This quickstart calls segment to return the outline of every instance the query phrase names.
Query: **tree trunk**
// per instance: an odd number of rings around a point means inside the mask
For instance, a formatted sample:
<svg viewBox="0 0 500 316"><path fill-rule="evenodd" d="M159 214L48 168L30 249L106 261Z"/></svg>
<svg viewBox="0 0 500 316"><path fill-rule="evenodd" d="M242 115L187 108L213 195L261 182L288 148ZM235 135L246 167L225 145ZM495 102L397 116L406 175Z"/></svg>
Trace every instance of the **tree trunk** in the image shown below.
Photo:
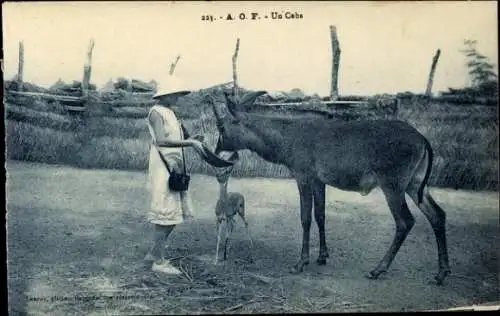
<svg viewBox="0 0 500 316"><path fill-rule="evenodd" d="M438 60L439 60L440 54L441 52L439 48L436 52L436 54L434 55L430 71L425 94L430 97L432 89L435 72Z"/></svg>
<svg viewBox="0 0 500 316"><path fill-rule="evenodd" d="M16 80L17 82L17 89L18 91L22 91L23 89L23 82L24 62L24 45L22 41L20 41L19 44L19 53L18 68L18 72Z"/></svg>
<svg viewBox="0 0 500 316"><path fill-rule="evenodd" d="M233 75L233 96L236 100L238 97L238 91L237 74L237 70L236 65L239 48L240 43L240 39L238 37L237 39L235 51L232 57Z"/></svg>
<svg viewBox="0 0 500 316"><path fill-rule="evenodd" d="M331 88L330 97L331 101L336 101L339 95L338 90L338 74L340 62L340 56L341 52L339 43L336 31L336 27L331 25L330 30L332 50L332 63L331 84Z"/></svg>

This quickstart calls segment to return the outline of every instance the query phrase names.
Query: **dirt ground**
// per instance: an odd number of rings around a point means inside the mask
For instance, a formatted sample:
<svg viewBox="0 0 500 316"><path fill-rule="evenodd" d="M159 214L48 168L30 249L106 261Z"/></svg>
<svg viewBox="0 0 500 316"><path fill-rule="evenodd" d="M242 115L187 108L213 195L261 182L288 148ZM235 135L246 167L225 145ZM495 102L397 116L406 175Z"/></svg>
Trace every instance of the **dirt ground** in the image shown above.
<svg viewBox="0 0 500 316"><path fill-rule="evenodd" d="M409 311L439 309L485 303L499 300L498 246L500 241L498 192L468 192L432 188L433 196L447 212L449 251L452 273L441 288L431 283L437 270L437 249L432 231L424 216L409 201L416 223L388 272L380 280L369 280L365 276L378 262L388 248L394 234L394 221L379 189L365 197L331 188L327 188L327 240L330 256L326 266L316 266L315 261L318 251L318 237L315 222L311 231L311 263L301 275L290 275L287 268L298 260L301 242L301 231L297 188L293 180L259 179L230 179L229 189L245 194L247 214L254 242L251 254L255 262L249 262L249 245L241 222L235 227L228 261L213 265L216 241L214 208L218 192L215 177L193 175L192 192L198 220L177 226L168 245L169 256L185 273L181 276L163 276L150 271L142 260L150 244L150 227L145 221L147 198L145 173L101 170L82 170L60 166L15 162L7 162L8 277L10 314L63 315L152 314L339 312Z"/></svg>

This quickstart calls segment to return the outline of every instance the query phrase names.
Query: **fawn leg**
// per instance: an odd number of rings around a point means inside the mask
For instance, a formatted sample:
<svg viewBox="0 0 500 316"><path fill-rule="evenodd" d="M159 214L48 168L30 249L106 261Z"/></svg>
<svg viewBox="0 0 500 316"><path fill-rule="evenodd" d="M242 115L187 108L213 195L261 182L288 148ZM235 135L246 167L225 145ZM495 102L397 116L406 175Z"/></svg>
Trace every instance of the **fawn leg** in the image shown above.
<svg viewBox="0 0 500 316"><path fill-rule="evenodd" d="M224 260L227 260L227 253L229 241L229 238L233 230L233 224L232 219L229 219L229 217L226 221L226 231L224 247Z"/></svg>
<svg viewBox="0 0 500 316"><path fill-rule="evenodd" d="M214 264L217 264L218 262L219 249L221 240L222 226L220 222L218 220L216 225L217 229L217 240L216 251L215 260Z"/></svg>
<svg viewBox="0 0 500 316"><path fill-rule="evenodd" d="M253 243L252 238L250 232L249 225L244 216L243 214L242 216L240 212L240 216L244 223L246 231L247 236L249 240L250 245L249 254L249 261L252 262L253 262L253 257L251 253L253 249Z"/></svg>
<svg viewBox="0 0 500 316"><path fill-rule="evenodd" d="M253 243L250 232L249 227L249 225L247 221L246 222L245 213L245 208L243 204L238 212L239 215L243 222L245 226L247 237L250 243L250 246L253 247Z"/></svg>

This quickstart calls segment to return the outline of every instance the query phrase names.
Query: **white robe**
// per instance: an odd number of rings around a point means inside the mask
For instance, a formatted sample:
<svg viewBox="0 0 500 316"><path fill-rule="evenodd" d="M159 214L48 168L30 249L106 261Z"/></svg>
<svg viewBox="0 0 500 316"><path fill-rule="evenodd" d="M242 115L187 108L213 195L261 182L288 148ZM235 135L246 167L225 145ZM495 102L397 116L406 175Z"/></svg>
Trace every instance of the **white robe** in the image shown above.
<svg viewBox="0 0 500 316"><path fill-rule="evenodd" d="M156 147L154 145L156 142L156 136L149 120L149 116L154 111L162 116L163 122L163 129L166 137L172 140L182 140L182 132L180 124L173 111L163 106L155 105L150 110L147 120L152 142L149 155L148 178L148 189L150 193L150 208L148 212L148 219L151 223L161 225L174 225L182 223L186 214L193 215L193 210L191 198L189 191L183 192L174 192L169 190L168 185L169 172L160 157ZM163 147L159 148L166 159L178 159L182 166L182 148L167 148ZM187 147L183 147L185 152Z"/></svg>

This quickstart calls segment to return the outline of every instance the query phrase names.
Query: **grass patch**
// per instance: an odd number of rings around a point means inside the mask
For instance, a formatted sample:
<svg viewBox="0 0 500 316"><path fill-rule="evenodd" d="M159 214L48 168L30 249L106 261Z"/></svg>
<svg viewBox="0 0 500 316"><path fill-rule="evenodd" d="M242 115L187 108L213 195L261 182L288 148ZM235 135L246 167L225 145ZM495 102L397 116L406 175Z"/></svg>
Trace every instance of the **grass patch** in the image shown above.
<svg viewBox="0 0 500 316"><path fill-rule="evenodd" d="M458 106L449 104L425 103L412 102L401 105L398 118L408 122L428 138L434 150L435 158L430 181L432 185L437 186L470 189L485 189L494 190L498 189L499 125L496 107L476 106Z"/></svg>
<svg viewBox="0 0 500 316"><path fill-rule="evenodd" d="M85 133L91 137L111 137L115 138L138 139L149 140L149 132L145 118L134 119L118 117L100 116L96 116L94 117L87 117L85 121Z"/></svg>
<svg viewBox="0 0 500 316"><path fill-rule="evenodd" d="M25 122L7 121L6 128L6 155L7 159L37 162L52 164L65 164L85 168L101 168L135 170L145 170L147 166L149 143L145 140L137 138L126 138L103 136L96 137L84 131L72 132L66 132L38 126Z"/></svg>
<svg viewBox="0 0 500 316"><path fill-rule="evenodd" d="M93 137L82 143L81 149L78 155L78 159L75 163L79 167L85 168L106 169L144 170L148 167L148 163L149 143L140 139L132 139L105 136L101 137Z"/></svg>
<svg viewBox="0 0 500 316"><path fill-rule="evenodd" d="M73 165L78 159L78 153L81 148L77 133L73 132L63 132L49 128L36 126L29 123L12 121L6 121L6 159L19 160L52 164L64 164Z"/></svg>

